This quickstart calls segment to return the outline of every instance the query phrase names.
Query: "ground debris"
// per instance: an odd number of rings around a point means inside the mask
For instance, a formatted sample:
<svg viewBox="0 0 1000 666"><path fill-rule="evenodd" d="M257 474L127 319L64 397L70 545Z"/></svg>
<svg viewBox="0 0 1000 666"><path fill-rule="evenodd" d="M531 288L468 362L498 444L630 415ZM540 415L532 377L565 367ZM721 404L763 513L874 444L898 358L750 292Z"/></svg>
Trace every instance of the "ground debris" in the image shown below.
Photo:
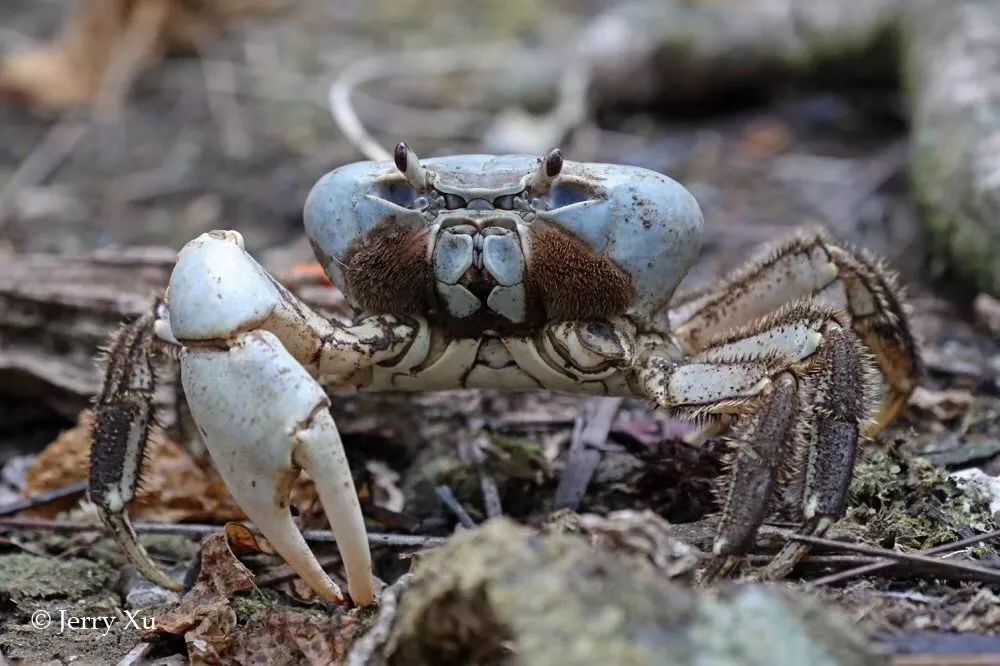
<svg viewBox="0 0 1000 666"><path fill-rule="evenodd" d="M0 555L0 607L4 609L3 621L0 625L0 653L16 662L33 663L50 662L58 664L74 660L78 663L115 663L138 642L139 636L135 628L123 620L123 613L116 595L109 590L117 577L111 567L81 558L56 558L17 553ZM102 618L88 629L75 630L63 624L70 618Z"/></svg>
<svg viewBox="0 0 1000 666"><path fill-rule="evenodd" d="M147 639L170 635L183 636L188 648L189 657L193 663L221 663L221 656L229 648L237 622L236 611L231 607L235 594L253 589L253 575L233 554L225 535L221 533L206 537L202 549L202 568L197 582L193 588L186 593L177 607L156 618L156 627L147 635Z"/></svg>
<svg viewBox="0 0 1000 666"><path fill-rule="evenodd" d="M66 559L45 557L24 553L15 553L0 557L0 597L5 597L17 603L32 600L38 600L62 597L78 599L103 590L111 581L113 573L109 567L87 559L77 558Z"/></svg>
<svg viewBox="0 0 1000 666"><path fill-rule="evenodd" d="M244 516L211 466L201 465L186 450L165 434L161 433L154 438L140 482L136 500L130 507L130 514L135 518L164 522L194 521L219 522L242 519ZM91 442L89 412L83 412L76 427L65 431L39 454L27 475L28 484L25 494L31 496L87 480L88 476ZM35 515L51 517L73 505L76 500L68 500L32 510Z"/></svg>
<svg viewBox="0 0 1000 666"><path fill-rule="evenodd" d="M847 619L806 600L763 586L737 586L717 591L697 591L671 582L644 556L591 547L583 536L566 533L539 533L501 518L463 533L421 559L409 590L404 594L385 653L387 664L508 663L533 664L659 664L667 653L675 665L712 663L721 665L882 664L886 661L869 647Z"/></svg>
<svg viewBox="0 0 1000 666"><path fill-rule="evenodd" d="M645 557L667 578L691 579L700 562L699 551L671 535L671 525L651 511L634 511L625 510L612 513L605 517L592 514L579 515L579 525L584 534L588 535L592 544L610 550L615 550Z"/></svg>
<svg viewBox="0 0 1000 666"><path fill-rule="evenodd" d="M187 646L188 656L192 664L323 664L340 663L358 631L365 624L354 614L339 608L332 611L291 605L288 599L275 592L264 594L255 587L253 573L234 556L232 543L241 552L264 551L268 546L237 524L230 524L225 532L211 535L203 541L201 571L195 586L187 592L176 607L156 617L156 627L145 634L147 640L171 636L182 636Z"/></svg>
<svg viewBox="0 0 1000 666"><path fill-rule="evenodd" d="M266 664L278 666L300 664L319 666L342 663L360 625L352 615L335 614L331 617L326 614L268 608L252 616L246 624L238 629L225 655L228 663L241 664Z"/></svg>
<svg viewBox="0 0 1000 666"><path fill-rule="evenodd" d="M857 533L863 542L922 550L969 535L974 531L992 530L993 522L988 500L978 492L964 488L944 470L936 467L927 459L892 448L873 452L857 466L851 489L851 502L846 518L837 524L837 530Z"/></svg>

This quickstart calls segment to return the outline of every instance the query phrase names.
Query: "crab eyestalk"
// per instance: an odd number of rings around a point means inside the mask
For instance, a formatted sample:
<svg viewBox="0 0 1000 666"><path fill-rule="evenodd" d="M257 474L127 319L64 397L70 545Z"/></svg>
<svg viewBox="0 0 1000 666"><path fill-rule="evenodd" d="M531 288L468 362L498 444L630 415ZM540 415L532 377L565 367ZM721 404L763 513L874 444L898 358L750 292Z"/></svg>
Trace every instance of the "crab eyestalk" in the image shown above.
<svg viewBox="0 0 1000 666"><path fill-rule="evenodd" d="M533 192L538 193L542 193L547 191L551 185L552 181L559 175L563 167L564 160L560 149L554 148L543 158L539 159L539 165L536 171L529 176L526 182L526 187Z"/></svg>
<svg viewBox="0 0 1000 666"><path fill-rule="evenodd" d="M400 142L395 148L393 154L394 162L398 170L404 174L407 180L413 187L418 192L427 190L429 184L427 172L421 165L418 157L414 151L404 142Z"/></svg>

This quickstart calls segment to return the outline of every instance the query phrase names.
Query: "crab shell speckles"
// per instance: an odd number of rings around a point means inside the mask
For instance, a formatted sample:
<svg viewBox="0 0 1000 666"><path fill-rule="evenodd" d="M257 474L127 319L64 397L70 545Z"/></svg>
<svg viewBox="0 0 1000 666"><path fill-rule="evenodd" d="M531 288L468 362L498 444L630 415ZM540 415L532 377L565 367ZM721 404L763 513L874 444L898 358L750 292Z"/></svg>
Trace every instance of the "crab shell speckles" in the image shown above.
<svg viewBox="0 0 1000 666"><path fill-rule="evenodd" d="M696 200L684 187L664 175L637 167L565 161L557 177L540 185L530 177L539 170L539 157L526 155L467 155L421 160L427 179L417 190L393 162L357 162L329 172L313 187L305 206L305 227L325 271L356 307L373 312L429 315L474 335L481 329L528 327L552 320L600 319L627 313L646 321L660 312L700 250L702 215Z"/></svg>

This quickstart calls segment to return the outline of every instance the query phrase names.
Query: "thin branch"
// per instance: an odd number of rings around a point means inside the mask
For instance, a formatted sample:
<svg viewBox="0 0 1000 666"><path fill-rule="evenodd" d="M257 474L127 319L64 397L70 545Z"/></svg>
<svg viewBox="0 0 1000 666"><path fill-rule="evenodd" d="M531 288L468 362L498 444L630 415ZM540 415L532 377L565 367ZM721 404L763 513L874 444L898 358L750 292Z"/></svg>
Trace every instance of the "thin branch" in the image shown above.
<svg viewBox="0 0 1000 666"><path fill-rule="evenodd" d="M16 518L0 518L0 529L13 529L70 532L102 532L106 531L103 525L99 524L52 520ZM147 522L138 522L133 525L136 532L142 534L177 534L196 537L204 536L224 530L225 525L203 524L178 524ZM442 537L386 533L368 533L368 540L371 545L402 547L435 547L443 544L448 540ZM336 543L330 530L305 530L301 533L307 542L318 543ZM256 534L261 534L254 527L249 528Z"/></svg>
<svg viewBox="0 0 1000 666"><path fill-rule="evenodd" d="M886 559L880 559L875 562L829 575L809 582L809 587L818 587L832 584L883 570L896 564L896 560ZM923 555L932 555L961 549L1000 537L1000 530L994 531L969 537L958 541L940 545L919 552Z"/></svg>
<svg viewBox="0 0 1000 666"><path fill-rule="evenodd" d="M36 186L46 180L73 150L86 133L90 125L86 123L64 119L55 124L24 160L0 190L0 230L9 217L18 193L25 188Z"/></svg>
<svg viewBox="0 0 1000 666"><path fill-rule="evenodd" d="M296 578L300 575L290 567L286 565L271 573L255 577L254 583L258 588L276 585ZM324 558L318 558L319 566L335 579L335 583L339 586L346 586L346 582L341 580L330 574L329 570L334 567L342 563L342 558L338 555Z"/></svg>
<svg viewBox="0 0 1000 666"><path fill-rule="evenodd" d="M152 643L144 641L140 641L118 662L116 666L137 666L138 664L147 663L147 657L153 647Z"/></svg>
<svg viewBox="0 0 1000 666"><path fill-rule="evenodd" d="M451 489L446 485L440 485L435 488L435 492L441 500L444 505L457 517L461 525L469 530L477 527L475 522L455 496Z"/></svg>
<svg viewBox="0 0 1000 666"><path fill-rule="evenodd" d="M86 481L66 486L62 488L38 494L28 498L9 503L0 507L0 517L13 515L31 509L47 505L60 500L81 495L86 491L88 486Z"/></svg>
<svg viewBox="0 0 1000 666"><path fill-rule="evenodd" d="M492 44L476 44L448 48L385 54L355 61L338 76L329 90L329 107L335 122L351 144L369 159L380 161L392 159L390 153L370 134L361 121L351 100L355 90L363 84L390 77L408 77L441 76L463 71L517 70L521 68L530 68L538 62L547 62L560 56L557 52L546 50L527 50L515 42L497 42ZM586 114L586 93L589 88L590 77L588 65L579 64L570 69L571 75L563 77L558 92L559 100L553 113L555 122L566 132Z"/></svg>
<svg viewBox="0 0 1000 666"><path fill-rule="evenodd" d="M371 662L375 652L381 648L387 640L398 608L398 601L408 588L412 581L414 574L405 574L383 592L380 605L380 609L378 618L370 630L354 644L346 662L347 666L365 666Z"/></svg>
<svg viewBox="0 0 1000 666"><path fill-rule="evenodd" d="M485 462L477 465L485 512L488 518L500 517L503 513L499 490L496 481L486 468Z"/></svg>
<svg viewBox="0 0 1000 666"><path fill-rule="evenodd" d="M554 504L555 508L567 508L575 510L581 501L601 459L601 449L605 444L623 400L616 397L595 397L587 402L575 425L566 464L555 494Z"/></svg>
<svg viewBox="0 0 1000 666"><path fill-rule="evenodd" d="M897 561L914 562L946 570L959 571L974 575L979 580L989 582L1000 583L1000 570L988 568L962 561L951 561L919 554L902 553L886 549L823 538L793 533L787 533L787 538L795 541L876 556Z"/></svg>

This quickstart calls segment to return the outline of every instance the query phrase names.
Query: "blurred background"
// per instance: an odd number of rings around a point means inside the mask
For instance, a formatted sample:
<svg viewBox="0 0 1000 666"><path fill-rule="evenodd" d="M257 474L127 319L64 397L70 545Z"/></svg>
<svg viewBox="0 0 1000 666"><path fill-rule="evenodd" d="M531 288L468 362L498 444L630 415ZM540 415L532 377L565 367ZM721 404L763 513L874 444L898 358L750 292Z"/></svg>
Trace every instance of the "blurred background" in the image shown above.
<svg viewBox="0 0 1000 666"><path fill-rule="evenodd" d="M668 173L691 189L704 207L713 243L741 248L800 224L819 223L903 262L910 275L921 262L919 225L907 194L906 107L898 89L896 38L890 12L838 10L812 45L800 34L779 32L804 18L775 12L784 2L537 2L526 0L499 3L281 0L113 0L81 2L11 0L4 2L0 45L7 58L0 80L5 102L0 109L0 234L4 252L77 252L126 243L177 247L208 228L240 228L254 252L281 245L299 236L303 198L318 177L335 166L366 157L332 121L329 98L331 84L343 74L351 81L351 104L362 123L384 147L406 139L422 156L467 152L543 152L558 143L568 159L636 164ZM23 53L37 43L48 44L43 52Z"/></svg>

